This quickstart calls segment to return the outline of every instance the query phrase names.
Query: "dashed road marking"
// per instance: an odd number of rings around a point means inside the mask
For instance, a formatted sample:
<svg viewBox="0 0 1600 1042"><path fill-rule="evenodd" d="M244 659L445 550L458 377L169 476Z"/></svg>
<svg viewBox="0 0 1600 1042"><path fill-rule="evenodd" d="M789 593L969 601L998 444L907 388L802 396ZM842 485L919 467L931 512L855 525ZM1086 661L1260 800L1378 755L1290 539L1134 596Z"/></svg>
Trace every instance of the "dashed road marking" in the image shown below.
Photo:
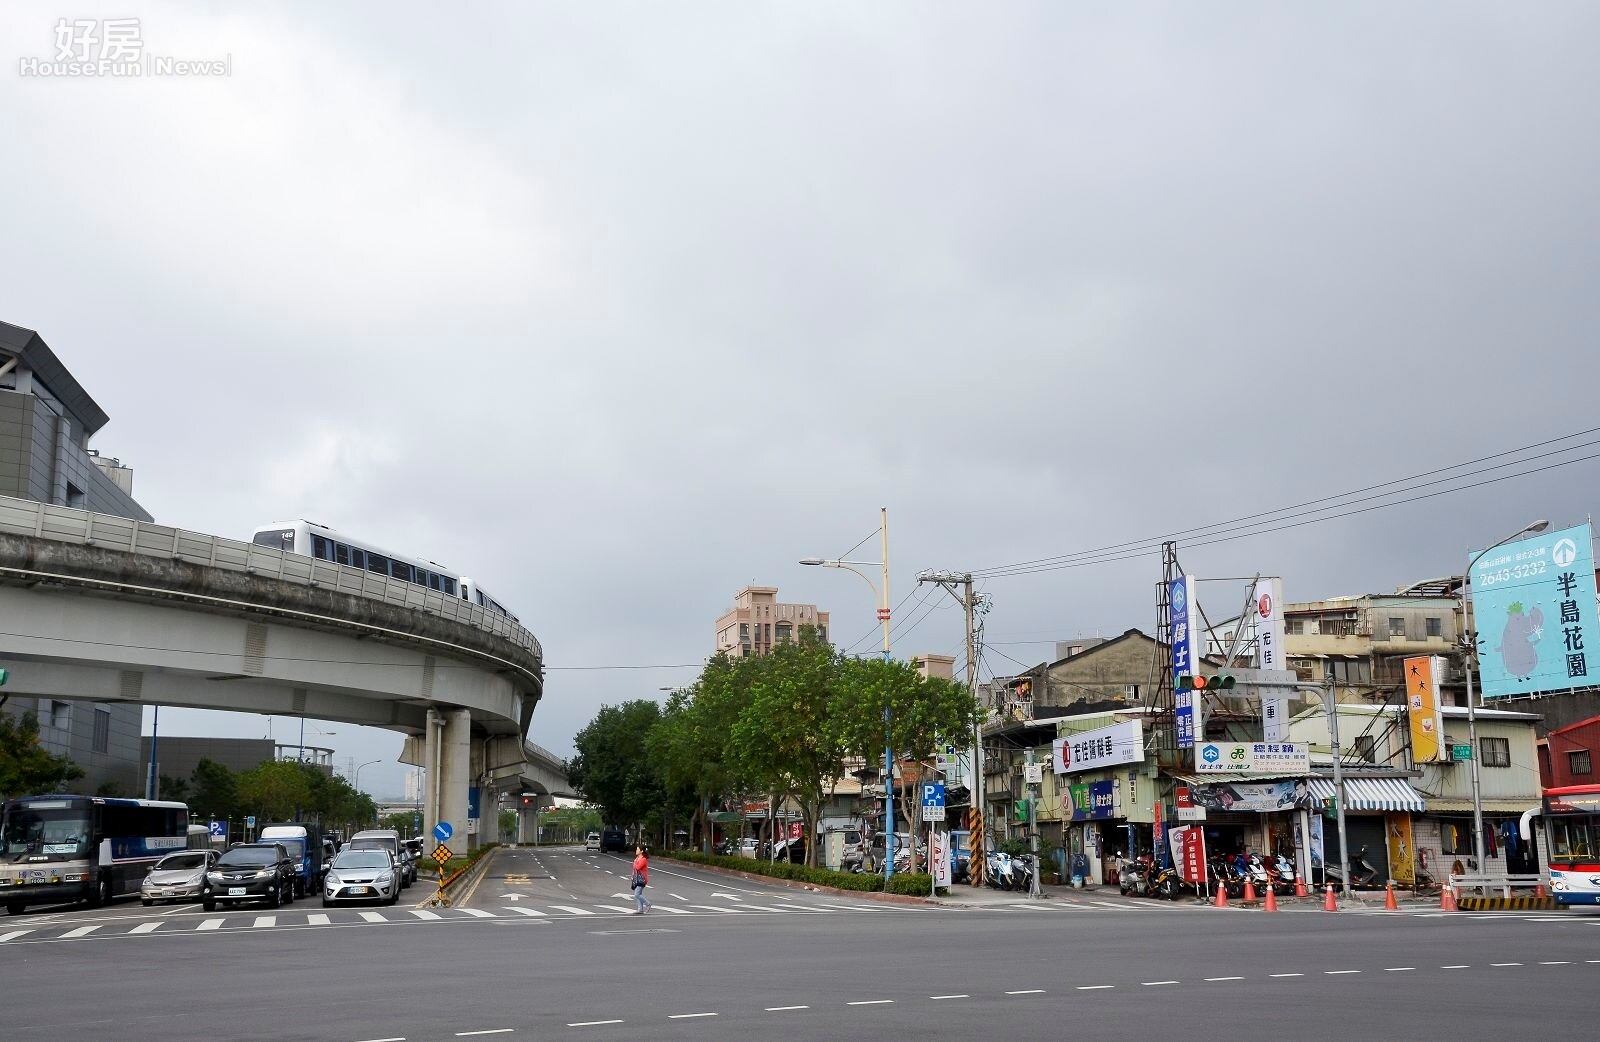
<svg viewBox="0 0 1600 1042"><path fill-rule="evenodd" d="M371 923L385 923L389 921L384 916L379 913L370 911L364 911L359 913L362 919Z"/></svg>
<svg viewBox="0 0 1600 1042"><path fill-rule="evenodd" d="M61 939L66 939L83 937L101 928L101 924L95 924L76 928L61 935Z"/></svg>
<svg viewBox="0 0 1600 1042"><path fill-rule="evenodd" d="M131 930L129 934L147 934L155 931L165 924L160 920L155 922L149 922L138 925Z"/></svg>
<svg viewBox="0 0 1600 1042"><path fill-rule="evenodd" d="M1154 981L1142 982L1142 986L1153 986L1176 985L1180 984L1180 982L1176 980L1162 980L1160 981Z"/></svg>
<svg viewBox="0 0 1600 1042"><path fill-rule="evenodd" d="M1416 967L1410 966L1405 966L1403 967L1393 967L1385 968L1385 972L1397 972L1412 971L1416 969Z"/></svg>
<svg viewBox="0 0 1600 1042"><path fill-rule="evenodd" d="M1244 976L1224 976L1222 977L1204 978L1204 982L1222 982L1244 980Z"/></svg>
<svg viewBox="0 0 1600 1042"><path fill-rule="evenodd" d="M432 911L424 909L410 909L410 914L421 920L438 920L442 918L440 915Z"/></svg>
<svg viewBox="0 0 1600 1042"><path fill-rule="evenodd" d="M553 905L551 907L567 912L574 915L587 916L596 914L589 910L573 906Z"/></svg>
<svg viewBox="0 0 1600 1042"><path fill-rule="evenodd" d="M7 932L4 934L0 934L0 943L4 943L11 940L22 937L29 933L33 932L32 928Z"/></svg>
<svg viewBox="0 0 1600 1042"><path fill-rule="evenodd" d="M513 1028L501 1028L499 1029L489 1029L459 1032L454 1033L456 1037L467 1037L507 1033L514 1032Z"/></svg>
<svg viewBox="0 0 1600 1042"><path fill-rule="evenodd" d="M1490 966L1495 968L1506 967L1516 967L1524 965L1520 962L1506 962L1502 963L1491 963Z"/></svg>
<svg viewBox="0 0 1600 1042"><path fill-rule="evenodd" d="M811 1007L807 1005L794 1005L790 1006L768 1007L763 1010L767 1012L793 1011L798 1010L805 1010Z"/></svg>
<svg viewBox="0 0 1600 1042"><path fill-rule="evenodd" d="M950 994L946 995L940 995L930 996L930 1000L936 1001L945 1000L970 998L969 994Z"/></svg>
<svg viewBox="0 0 1600 1042"><path fill-rule="evenodd" d="M847 1006L865 1006L870 1005L893 1004L895 1000L888 1000L862 1000L847 1002Z"/></svg>
<svg viewBox="0 0 1600 1042"><path fill-rule="evenodd" d="M1538 965L1569 965L1570 961L1541 961Z"/></svg>
<svg viewBox="0 0 1600 1042"><path fill-rule="evenodd" d="M1305 976L1305 973L1280 973L1270 974L1269 977L1276 978L1296 978Z"/></svg>
<svg viewBox="0 0 1600 1042"><path fill-rule="evenodd" d="M479 918L496 918L495 913L487 910L468 908L462 908L458 910L468 915Z"/></svg>
<svg viewBox="0 0 1600 1042"><path fill-rule="evenodd" d="M693 1013L669 1015L667 1019L694 1019L719 1016L714 1012L700 1012L698 1013Z"/></svg>
<svg viewBox="0 0 1600 1042"><path fill-rule="evenodd" d="M1440 969L1450 970L1471 968L1466 964L1456 964L1454 965L1449 965L1441 966Z"/></svg>
<svg viewBox="0 0 1600 1042"><path fill-rule="evenodd" d="M1008 995L1020 995L1043 994L1045 993L1043 989L1027 989L1023 990L1016 990L1004 992ZM1079 990L1088 990L1080 988Z"/></svg>
<svg viewBox="0 0 1600 1042"><path fill-rule="evenodd" d="M312 913L308 915L308 925L321 926L325 926L330 924L330 918L327 914L321 913Z"/></svg>
<svg viewBox="0 0 1600 1042"><path fill-rule="evenodd" d="M266 928L271 928L276 926L277 916L268 915L255 917L252 927L257 929Z"/></svg>
<svg viewBox="0 0 1600 1042"><path fill-rule="evenodd" d="M622 1019L609 1019L584 1022L575 1022L566 1024L569 1027L582 1027L591 1026L612 1025L624 1023Z"/></svg>
<svg viewBox="0 0 1600 1042"><path fill-rule="evenodd" d="M196 929L198 931L219 930L224 924L226 920L219 918L214 919L208 919L202 922Z"/></svg>
<svg viewBox="0 0 1600 1042"><path fill-rule="evenodd" d="M1337 975L1358 974L1362 972L1361 970L1335 970L1333 971L1324 971L1325 975Z"/></svg>
<svg viewBox="0 0 1600 1042"><path fill-rule="evenodd" d="M1075 990L1109 990L1114 988L1114 985L1095 985L1091 986L1080 986Z"/></svg>

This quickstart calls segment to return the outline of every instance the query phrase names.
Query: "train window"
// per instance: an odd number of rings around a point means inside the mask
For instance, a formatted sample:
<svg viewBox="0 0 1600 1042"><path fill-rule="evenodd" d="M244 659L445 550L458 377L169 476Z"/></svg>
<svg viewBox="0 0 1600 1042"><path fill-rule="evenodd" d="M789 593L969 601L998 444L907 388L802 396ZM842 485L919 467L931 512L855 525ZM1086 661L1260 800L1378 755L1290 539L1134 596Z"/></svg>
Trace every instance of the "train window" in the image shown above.
<svg viewBox="0 0 1600 1042"><path fill-rule="evenodd" d="M457 595L457 585L455 580L447 576L441 578L441 584L442 592L453 597Z"/></svg>
<svg viewBox="0 0 1600 1042"><path fill-rule="evenodd" d="M371 553L367 553L367 570L381 574L387 574L389 563L388 559L379 554Z"/></svg>
<svg viewBox="0 0 1600 1042"><path fill-rule="evenodd" d="M435 573L428 573L428 584L430 588L436 591L441 590L442 586L441 576Z"/></svg>
<svg viewBox="0 0 1600 1042"><path fill-rule="evenodd" d="M335 562L341 565L349 565L351 562L351 551L348 545L341 543L335 543Z"/></svg>
<svg viewBox="0 0 1600 1042"><path fill-rule="evenodd" d="M359 569L366 567L366 555L364 550L354 547L350 547L350 562L351 566Z"/></svg>
<svg viewBox="0 0 1600 1042"><path fill-rule="evenodd" d="M406 581L412 581L411 566L399 561L390 561L391 569L390 573L394 578Z"/></svg>
<svg viewBox="0 0 1600 1042"><path fill-rule="evenodd" d="M323 537L316 535L312 535L311 539L313 552L312 556L319 559L331 560L331 555L329 552L328 541Z"/></svg>

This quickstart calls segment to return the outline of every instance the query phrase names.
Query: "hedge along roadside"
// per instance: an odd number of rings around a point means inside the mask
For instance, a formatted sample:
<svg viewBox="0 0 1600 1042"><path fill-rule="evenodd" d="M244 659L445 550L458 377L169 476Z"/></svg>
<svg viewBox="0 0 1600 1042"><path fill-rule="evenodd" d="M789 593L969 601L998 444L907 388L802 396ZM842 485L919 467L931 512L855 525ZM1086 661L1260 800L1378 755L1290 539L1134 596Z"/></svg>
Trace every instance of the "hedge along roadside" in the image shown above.
<svg viewBox="0 0 1600 1042"><path fill-rule="evenodd" d="M840 872L780 862L769 862L738 856L708 855L685 851L662 852L655 856L718 868L748 876L759 876L787 880L844 891L891 894L925 898L931 894L932 878L928 873L895 873L886 889L884 877L874 874Z"/></svg>

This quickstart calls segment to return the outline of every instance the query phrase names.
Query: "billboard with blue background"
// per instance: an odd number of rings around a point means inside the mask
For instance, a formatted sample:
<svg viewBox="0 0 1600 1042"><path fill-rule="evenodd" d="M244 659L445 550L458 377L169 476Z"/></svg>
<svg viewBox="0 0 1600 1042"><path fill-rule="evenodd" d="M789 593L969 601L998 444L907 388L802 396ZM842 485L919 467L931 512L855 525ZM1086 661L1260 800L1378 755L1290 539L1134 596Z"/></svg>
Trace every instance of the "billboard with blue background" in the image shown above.
<svg viewBox="0 0 1600 1042"><path fill-rule="evenodd" d="M1471 564L1469 578L1478 643L1478 670L1485 699L1582 688L1600 684L1600 630L1596 627L1597 600L1590 526L1586 524L1495 547Z"/></svg>

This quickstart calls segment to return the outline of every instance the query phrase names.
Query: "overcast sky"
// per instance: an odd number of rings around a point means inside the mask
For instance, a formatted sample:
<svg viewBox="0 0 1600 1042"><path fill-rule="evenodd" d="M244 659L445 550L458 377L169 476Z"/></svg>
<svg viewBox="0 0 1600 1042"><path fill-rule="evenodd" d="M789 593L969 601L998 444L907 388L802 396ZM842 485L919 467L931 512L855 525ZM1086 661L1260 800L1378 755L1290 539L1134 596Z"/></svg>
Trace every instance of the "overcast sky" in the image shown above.
<svg viewBox="0 0 1600 1042"><path fill-rule="evenodd" d="M245 539L259 522L303 516L481 577L543 640L550 674L531 737L561 754L598 707L692 681L696 670L575 668L697 663L711 652L714 620L751 581L830 610L839 644L873 633L873 595L850 575L797 566L798 557L844 553L889 509L892 601L901 602L920 568L975 569L1065 554L1268 510L1501 452L1595 426L1600 78L1600 9L1591 4L766 4L483 4L445 16L437 5L5 5L0 10L5 158L0 165L0 319L38 330L113 418L93 445L135 467L137 497L160 521ZM1581 523L1595 506L1592 460L1461 493L1179 553L1197 576L1282 574L1290 601L1379 590L1461 569L1466 553L1536 517ZM986 672L1049 659L1054 638L1154 627L1154 557L989 580ZM139 17L146 52L186 59L232 58L230 77L65 80L20 76L20 58L50 58L59 18ZM362 777L381 796L400 789L396 735L321 723L342 762L384 759ZM916 607L904 606L896 653L960 652L959 611ZM176 710L162 715L162 733L265 735L266 721ZM1237 610L1235 588L1215 585L1214 618Z"/></svg>

